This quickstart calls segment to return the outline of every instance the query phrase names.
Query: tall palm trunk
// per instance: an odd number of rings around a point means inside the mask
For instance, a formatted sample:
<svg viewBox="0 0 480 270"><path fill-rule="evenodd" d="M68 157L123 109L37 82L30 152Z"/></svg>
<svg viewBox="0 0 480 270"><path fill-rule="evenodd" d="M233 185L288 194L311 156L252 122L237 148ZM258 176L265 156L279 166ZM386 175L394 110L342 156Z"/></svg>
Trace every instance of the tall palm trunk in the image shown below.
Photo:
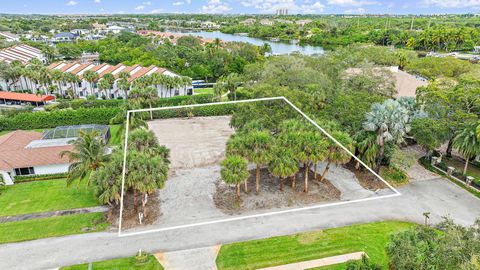
<svg viewBox="0 0 480 270"><path fill-rule="evenodd" d="M307 193L308 193L308 162L305 162L304 165L304 192Z"/></svg>
<svg viewBox="0 0 480 270"><path fill-rule="evenodd" d="M284 189L284 178L282 177L280 177L280 191L283 191Z"/></svg>
<svg viewBox="0 0 480 270"><path fill-rule="evenodd" d="M135 188L133 191L133 201L134 209L135 213L138 213L137 195L137 191Z"/></svg>
<svg viewBox="0 0 480 270"><path fill-rule="evenodd" d="M328 161L325 169L321 176L320 181L322 182L326 177L330 167L331 163L331 161Z"/></svg>
<svg viewBox="0 0 480 270"><path fill-rule="evenodd" d="M260 183L260 165L258 164L256 164L256 191L257 195L259 193Z"/></svg>
<svg viewBox="0 0 480 270"><path fill-rule="evenodd" d="M244 189L245 193L248 193L248 180L247 178L244 182Z"/></svg>
<svg viewBox="0 0 480 270"><path fill-rule="evenodd" d="M236 184L236 193L237 201L240 202L240 183Z"/></svg>
<svg viewBox="0 0 480 270"><path fill-rule="evenodd" d="M147 217L147 212L146 203L147 199L146 201L148 195L147 193L143 193L142 196L142 207L144 219Z"/></svg>
<svg viewBox="0 0 480 270"><path fill-rule="evenodd" d="M463 172L464 175L468 174L467 173L468 166L469 162L469 158L467 156L466 160Z"/></svg>
<svg viewBox="0 0 480 270"><path fill-rule="evenodd" d="M296 185L296 174L293 174L293 176L291 176L291 185L292 189L295 189Z"/></svg>

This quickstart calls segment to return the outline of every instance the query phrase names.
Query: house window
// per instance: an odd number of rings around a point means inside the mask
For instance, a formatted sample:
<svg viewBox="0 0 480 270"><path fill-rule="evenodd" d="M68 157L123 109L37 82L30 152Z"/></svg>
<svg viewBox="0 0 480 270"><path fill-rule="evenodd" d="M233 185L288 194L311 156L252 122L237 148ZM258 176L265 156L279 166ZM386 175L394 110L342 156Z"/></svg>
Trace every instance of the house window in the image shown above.
<svg viewBox="0 0 480 270"><path fill-rule="evenodd" d="M18 175L28 175L35 174L34 169L33 167L26 167L24 168L16 168L15 170L15 174Z"/></svg>
<svg viewBox="0 0 480 270"><path fill-rule="evenodd" d="M82 82L78 82L78 87L82 87Z"/></svg>
<svg viewBox="0 0 480 270"><path fill-rule="evenodd" d="M179 90L177 90L179 89L175 90L175 96L178 96L179 94Z"/></svg>

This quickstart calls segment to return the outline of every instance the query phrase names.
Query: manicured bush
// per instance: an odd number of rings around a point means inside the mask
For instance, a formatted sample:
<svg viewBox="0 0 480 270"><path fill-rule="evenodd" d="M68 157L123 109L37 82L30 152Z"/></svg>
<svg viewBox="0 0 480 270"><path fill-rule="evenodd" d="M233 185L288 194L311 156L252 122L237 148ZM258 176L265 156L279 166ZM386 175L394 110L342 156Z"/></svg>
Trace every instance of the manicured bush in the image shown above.
<svg viewBox="0 0 480 270"><path fill-rule="evenodd" d="M193 107L189 108L173 109L154 111L153 116L157 119L179 118L181 117L204 116L216 116L229 115L233 113L239 106L235 104L219 104L221 105L216 105Z"/></svg>
<svg viewBox="0 0 480 270"><path fill-rule="evenodd" d="M15 176L15 183L31 182L35 181L50 180L66 178L67 177L67 173L57 173L55 174L33 175L17 176Z"/></svg>
<svg viewBox="0 0 480 270"><path fill-rule="evenodd" d="M48 128L53 128L59 126L90 124L109 124L110 119L112 118L120 112L121 108L94 108L86 109L82 108L77 110L73 110L69 109L65 110L60 110L48 112L32 112L19 114L12 117L0 117L0 131L5 130L14 130L21 129L26 130Z"/></svg>

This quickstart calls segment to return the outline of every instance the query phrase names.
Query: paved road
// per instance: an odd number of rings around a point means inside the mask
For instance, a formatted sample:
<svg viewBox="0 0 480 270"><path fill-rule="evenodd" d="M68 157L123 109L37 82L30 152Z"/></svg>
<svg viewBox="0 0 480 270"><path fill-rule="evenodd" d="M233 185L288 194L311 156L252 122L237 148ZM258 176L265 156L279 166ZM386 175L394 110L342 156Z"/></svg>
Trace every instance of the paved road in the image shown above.
<svg viewBox="0 0 480 270"><path fill-rule="evenodd" d="M309 230L322 229L366 222L386 220L406 220L416 222L423 222L422 212L432 212L431 217L432 222L438 222L441 216L449 215L458 222L465 225L471 224L480 214L480 201L469 193L458 187L447 180L438 179L416 181L401 189L403 196L386 199L358 203L284 214L190 228L118 238L115 233L95 233L37 240L28 242L0 245L0 269L45 269L85 262L102 260L125 256L130 256L141 248L151 253L171 251L204 247L227 243L295 233Z"/></svg>

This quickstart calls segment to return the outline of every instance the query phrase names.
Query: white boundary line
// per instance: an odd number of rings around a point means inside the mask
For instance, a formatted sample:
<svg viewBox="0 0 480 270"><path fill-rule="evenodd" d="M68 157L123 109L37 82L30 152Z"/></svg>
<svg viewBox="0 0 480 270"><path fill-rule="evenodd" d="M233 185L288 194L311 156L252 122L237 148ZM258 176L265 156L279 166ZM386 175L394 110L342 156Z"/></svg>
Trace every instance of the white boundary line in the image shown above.
<svg viewBox="0 0 480 270"><path fill-rule="evenodd" d="M126 122L123 165L122 178L122 189L120 203L120 211L118 233L118 237L124 237L156 232L160 232L186 228L234 221L282 214L336 206L362 202L401 196L400 192L392 186L350 151L316 123L286 98L282 96L280 97L262 98L245 100L221 102L200 104L185 105L175 106L144 109L130 110L127 111ZM187 224L168 227L129 233L122 233L121 228L122 228L124 193L124 188L126 168L127 147L129 127L130 113L154 111L195 107L228 104L245 103L261 101L269 101L272 100L283 100L324 134L336 143L351 156L387 185L394 193L387 195L340 202L289 209L259 214L249 215L223 219Z"/></svg>

